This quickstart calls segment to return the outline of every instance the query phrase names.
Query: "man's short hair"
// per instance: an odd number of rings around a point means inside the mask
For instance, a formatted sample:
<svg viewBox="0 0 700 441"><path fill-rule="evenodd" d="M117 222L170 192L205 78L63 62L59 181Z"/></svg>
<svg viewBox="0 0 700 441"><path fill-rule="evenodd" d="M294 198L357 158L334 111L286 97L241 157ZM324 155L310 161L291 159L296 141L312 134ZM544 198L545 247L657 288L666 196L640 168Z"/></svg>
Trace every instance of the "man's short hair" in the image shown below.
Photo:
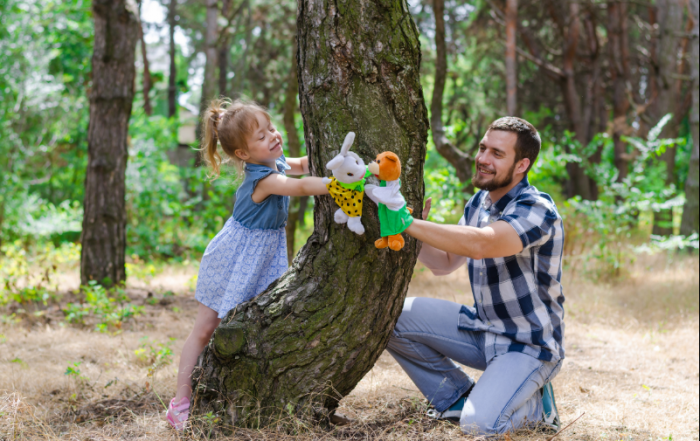
<svg viewBox="0 0 700 441"><path fill-rule="evenodd" d="M488 129L489 131L494 130L512 132L517 134L517 140L515 148L516 154L515 163L525 158L530 159L530 164L525 174L529 172L538 156L541 148L541 139L535 127L528 122L520 118L508 116L498 119L491 124Z"/></svg>

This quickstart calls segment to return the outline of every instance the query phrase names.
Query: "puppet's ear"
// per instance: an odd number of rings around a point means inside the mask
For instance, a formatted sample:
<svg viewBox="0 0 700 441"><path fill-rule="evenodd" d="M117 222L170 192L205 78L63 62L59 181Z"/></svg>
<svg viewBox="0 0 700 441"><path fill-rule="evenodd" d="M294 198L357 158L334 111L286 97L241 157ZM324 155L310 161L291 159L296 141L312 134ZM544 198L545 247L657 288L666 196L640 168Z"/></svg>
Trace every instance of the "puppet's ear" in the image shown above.
<svg viewBox="0 0 700 441"><path fill-rule="evenodd" d="M337 156L326 164L326 168L330 170L334 170L338 168L343 164L344 160L345 159L343 155L337 155Z"/></svg>
<svg viewBox="0 0 700 441"><path fill-rule="evenodd" d="M340 155L344 156L348 156L347 155L350 149L354 142L355 137L355 133L353 132L349 132L346 136L346 137L342 146Z"/></svg>

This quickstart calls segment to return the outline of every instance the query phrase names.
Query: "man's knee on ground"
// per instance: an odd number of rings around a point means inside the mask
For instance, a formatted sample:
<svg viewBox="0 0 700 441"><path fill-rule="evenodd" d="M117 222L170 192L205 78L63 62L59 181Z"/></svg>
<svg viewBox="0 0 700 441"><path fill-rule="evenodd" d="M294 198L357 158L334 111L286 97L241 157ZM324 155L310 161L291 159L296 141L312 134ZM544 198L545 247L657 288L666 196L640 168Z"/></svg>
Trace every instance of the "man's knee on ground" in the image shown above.
<svg viewBox="0 0 700 441"><path fill-rule="evenodd" d="M475 409L472 403L468 401L462 414L460 422L460 426L463 432L467 435L492 435L505 433L511 428L508 420L503 418L503 416L481 411Z"/></svg>

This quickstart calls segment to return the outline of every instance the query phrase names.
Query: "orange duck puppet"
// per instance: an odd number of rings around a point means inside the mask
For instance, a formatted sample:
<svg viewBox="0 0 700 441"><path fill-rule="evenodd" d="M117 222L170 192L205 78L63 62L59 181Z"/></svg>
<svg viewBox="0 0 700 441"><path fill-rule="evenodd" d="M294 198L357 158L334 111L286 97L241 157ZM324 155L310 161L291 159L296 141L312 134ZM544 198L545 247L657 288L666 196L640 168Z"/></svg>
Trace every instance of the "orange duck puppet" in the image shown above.
<svg viewBox="0 0 700 441"><path fill-rule="evenodd" d="M365 185L365 194L377 204L382 238L375 241L375 245L378 249L389 248L395 251L401 250L406 245L401 233L409 227L413 221L411 214L413 209L407 207L406 202L400 191L401 162L397 155L391 152L383 152L378 155L375 161L369 164L369 171L380 180L380 186L370 185Z"/></svg>

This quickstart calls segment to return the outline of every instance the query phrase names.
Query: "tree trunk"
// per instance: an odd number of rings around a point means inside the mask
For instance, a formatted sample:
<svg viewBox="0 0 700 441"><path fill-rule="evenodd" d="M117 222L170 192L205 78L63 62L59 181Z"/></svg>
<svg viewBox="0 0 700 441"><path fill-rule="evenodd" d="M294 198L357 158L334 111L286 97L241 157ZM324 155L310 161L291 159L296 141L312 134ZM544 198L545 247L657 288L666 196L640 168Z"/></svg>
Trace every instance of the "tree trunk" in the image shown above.
<svg viewBox="0 0 700 441"><path fill-rule="evenodd" d="M586 134L589 128L583 121L581 107L581 100L578 92L574 65L576 58L580 34L580 8L578 3L571 2L570 7L569 27L564 47L564 60L563 67L564 79L560 82L567 114L572 132L576 133L576 138L584 149L588 142ZM569 176L569 197L578 195L587 200L593 200L590 179L585 173L584 169L577 162L571 162L566 165Z"/></svg>
<svg viewBox="0 0 700 441"><path fill-rule="evenodd" d="M287 137L287 145L291 157L301 157L301 143L296 130L295 119L295 114L298 108L297 102L298 86L297 70L296 47L296 42L293 46L293 51L290 74L288 79L284 107L283 120ZM304 216L304 211L306 204L301 203L301 197L292 197L290 203L290 211L286 227L288 260L291 262L295 254L295 236L296 228L300 218Z"/></svg>
<svg viewBox="0 0 700 441"><path fill-rule="evenodd" d="M248 426L269 424L282 414L326 418L374 365L387 343L402 307L419 249L418 242L410 238L401 252L375 249L374 240L380 237L376 206L366 198L362 221L368 231L360 237L332 220L336 208L329 195L315 199L315 231L286 274L255 299L240 305L222 321L204 352L193 376L193 413L215 412L225 425ZM353 150L366 160L385 150L396 152L403 162L402 191L408 202L419 214L424 192L423 171L428 124L419 75L421 53L418 33L405 0L360 1L300 0L298 16L298 66L301 106L312 173L317 176L326 175L325 165L338 151L348 131L358 133Z"/></svg>
<svg viewBox="0 0 700 441"><path fill-rule="evenodd" d="M147 50L143 28L143 23L141 20L141 1L139 1L139 35L143 66L143 76L142 81L144 105L144 110L147 115L152 115L152 107L150 99L150 91L152 86L152 82L147 54Z"/></svg>
<svg viewBox="0 0 700 441"><path fill-rule="evenodd" d="M684 235L700 232L699 218L700 212L699 190L700 180L699 164L700 160L700 118L699 111L700 105L699 86L699 56L700 50L698 25L700 22L698 0L691 0L689 5L691 13L694 19L694 26L692 32L692 37L689 43L690 64L692 83L691 88L693 97L690 117L690 121L693 145L689 171L685 186L686 198L680 232Z"/></svg>
<svg viewBox="0 0 700 441"><path fill-rule="evenodd" d="M93 12L95 24L94 50L92 60L92 85L90 93L90 116L88 132L88 163L85 182L84 215L82 230L81 273L81 284L95 279L106 286L125 281L126 214L125 209L125 174L127 158L128 123L131 113L134 94L135 64L135 48L138 37L139 22L136 10L132 10L126 0L93 0Z"/></svg>
<svg viewBox="0 0 700 441"><path fill-rule="evenodd" d="M626 143L621 139L627 126L627 116L630 106L627 96L627 84L630 78L628 37L627 28L627 4L614 1L610 1L607 6L608 11L609 61L613 93L613 135L615 164L618 171L618 182L622 182L629 175L629 156L627 152Z"/></svg>
<svg viewBox="0 0 700 441"><path fill-rule="evenodd" d="M176 14L177 0L170 0L168 17L169 31L169 50L170 66L168 92L168 116L172 117L176 115L177 107L177 88L176 81L177 77L176 58L176 49L174 37L176 22Z"/></svg>
<svg viewBox="0 0 700 441"><path fill-rule="evenodd" d="M220 96L228 97L228 83L229 55L230 51L229 44L229 36L228 32L224 35L220 36L219 41L218 55L219 77L219 83L218 87ZM231 0L223 0L222 5L222 15L227 18L230 13L231 6Z"/></svg>
<svg viewBox="0 0 700 441"><path fill-rule="evenodd" d="M433 0L433 7L436 24L435 40L436 44L436 65L435 80L431 103L431 121L432 137L438 153L446 159L455 169L458 178L465 186L465 191L471 187L471 182L474 162L473 158L453 145L445 134L444 127L442 121L443 97L447 74L447 52L445 38L444 5L444 0Z"/></svg>
<svg viewBox="0 0 700 441"><path fill-rule="evenodd" d="M657 0L657 13L659 34L657 42L656 77L657 96L653 108L653 118L655 122L660 121L666 114L675 112L678 98L675 93L675 77L677 73L679 40L678 31L682 29L684 0ZM673 235L673 221L672 210L663 210L654 214L654 221L653 234L666 236ZM676 159L676 147L667 149L660 158L666 165L666 186L676 183L675 163ZM669 123L662 132L661 138L671 138L676 136L678 126Z"/></svg>
<svg viewBox="0 0 700 441"><path fill-rule="evenodd" d="M509 116L517 116L517 41L516 37L518 16L518 0L506 0L506 55L505 59L507 91L507 112Z"/></svg>
<svg viewBox="0 0 700 441"><path fill-rule="evenodd" d="M208 106L209 102L217 97L217 78L216 74L217 66L217 48L218 28L217 21L218 17L217 0L206 0L207 9L206 10L206 21L205 52L206 60L200 107L200 116Z"/></svg>

